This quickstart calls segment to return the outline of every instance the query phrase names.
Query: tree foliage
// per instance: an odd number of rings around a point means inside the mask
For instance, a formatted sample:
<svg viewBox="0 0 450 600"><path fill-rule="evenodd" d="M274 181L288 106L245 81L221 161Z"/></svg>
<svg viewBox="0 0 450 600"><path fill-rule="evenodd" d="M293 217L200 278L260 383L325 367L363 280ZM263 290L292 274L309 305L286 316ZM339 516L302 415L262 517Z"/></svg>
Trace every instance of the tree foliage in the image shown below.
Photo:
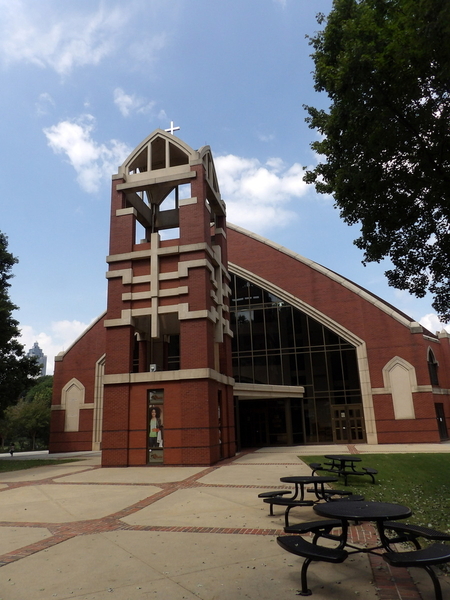
<svg viewBox="0 0 450 600"><path fill-rule="evenodd" d="M16 403L6 408L4 421L0 421L0 434L4 440L17 441L19 440L34 450L38 441L44 445L48 445L51 413L51 406L53 379L53 376L43 376L36 380L35 384L30 389L25 396Z"/></svg>
<svg viewBox="0 0 450 600"><path fill-rule="evenodd" d="M18 307L11 302L9 295L9 291L12 267L18 260L7 250L8 244L6 236L0 232L0 416L8 405L18 400L19 396L28 389L34 378L39 372L39 367L34 357L27 357L22 346L18 340L20 333L17 320L13 318L12 314Z"/></svg>
<svg viewBox="0 0 450 600"><path fill-rule="evenodd" d="M344 222L361 225L361 236L354 242L364 253L364 263L389 257L394 267L385 273L390 285L422 297L429 291L435 296L433 306L444 321L450 320L450 34L450 2L446 0L335 0L329 16L318 15L318 22L325 27L309 39L313 49L315 90L327 93L331 102L328 111L307 106L309 126L320 133L321 139L312 143L312 148L326 159L305 174L305 182L314 183L318 192L333 195Z"/></svg>

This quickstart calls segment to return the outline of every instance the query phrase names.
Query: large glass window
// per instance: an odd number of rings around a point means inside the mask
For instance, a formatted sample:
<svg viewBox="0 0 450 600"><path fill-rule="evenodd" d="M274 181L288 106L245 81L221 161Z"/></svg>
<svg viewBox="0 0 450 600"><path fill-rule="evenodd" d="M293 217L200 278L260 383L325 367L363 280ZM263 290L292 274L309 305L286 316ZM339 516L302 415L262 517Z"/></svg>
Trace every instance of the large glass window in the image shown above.
<svg viewBox="0 0 450 600"><path fill-rule="evenodd" d="M296 431L301 425L307 442L332 441L331 405L362 403L356 352L352 345L316 320L260 287L232 274L231 322L231 327L234 333L233 346L233 376L237 382L276 385L303 386L305 390L302 408L297 404L293 416L293 432L298 440L301 434Z"/></svg>

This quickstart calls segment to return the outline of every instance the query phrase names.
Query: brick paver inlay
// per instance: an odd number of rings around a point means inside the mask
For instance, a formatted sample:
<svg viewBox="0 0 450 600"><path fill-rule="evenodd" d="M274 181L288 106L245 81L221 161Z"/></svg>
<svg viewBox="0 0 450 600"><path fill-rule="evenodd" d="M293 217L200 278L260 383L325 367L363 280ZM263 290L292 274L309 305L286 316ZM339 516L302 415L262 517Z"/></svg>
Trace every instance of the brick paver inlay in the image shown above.
<svg viewBox="0 0 450 600"><path fill-rule="evenodd" d="M0 555L0 567L23 559L33 554L41 552L77 536L123 530L198 533L233 535L276 536L283 534L283 529L268 529L182 526L130 525L121 520L182 489L204 487L253 488L257 491L264 487L254 485L210 484L200 483L199 479L225 465L236 465L235 459L229 459L218 466L209 467L196 474L181 481L166 483L154 483L150 485L162 488L159 492L105 517L94 519L60 523L0 521L0 527L31 528L47 529L51 535L47 538L7 553ZM373 574L373 580L380 600L421 600L421 596L406 569L393 569L378 555L368 554ZM115 483L67 482L58 480L68 475L66 473L61 475L36 481L4 482L5 487L0 490L0 494L9 490L23 487L53 484L58 481L58 485L99 486L146 486L150 484L136 483ZM373 544L376 538L376 532L370 524L363 524L351 528L351 542L363 545ZM91 472L98 467L90 466L85 472ZM286 465L286 463L266 463L272 465L276 464ZM269 486L264 486L266 491ZM266 464L262 462L258 465Z"/></svg>

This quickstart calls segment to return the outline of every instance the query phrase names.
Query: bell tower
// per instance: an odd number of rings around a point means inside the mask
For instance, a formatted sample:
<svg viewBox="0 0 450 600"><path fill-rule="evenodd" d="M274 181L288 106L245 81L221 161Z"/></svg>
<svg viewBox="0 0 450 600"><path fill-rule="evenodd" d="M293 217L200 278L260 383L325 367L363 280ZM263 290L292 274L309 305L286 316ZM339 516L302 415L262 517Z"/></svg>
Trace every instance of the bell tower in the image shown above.
<svg viewBox="0 0 450 600"><path fill-rule="evenodd" d="M227 269L227 240L225 204L221 198L211 151L208 146L195 151L174 135L172 126L171 133L157 129L133 151L113 177L112 188L107 312L105 321L106 333L102 450L102 466L120 466L153 464L210 465L235 454L231 349L231 332L229 324L230 279Z"/></svg>

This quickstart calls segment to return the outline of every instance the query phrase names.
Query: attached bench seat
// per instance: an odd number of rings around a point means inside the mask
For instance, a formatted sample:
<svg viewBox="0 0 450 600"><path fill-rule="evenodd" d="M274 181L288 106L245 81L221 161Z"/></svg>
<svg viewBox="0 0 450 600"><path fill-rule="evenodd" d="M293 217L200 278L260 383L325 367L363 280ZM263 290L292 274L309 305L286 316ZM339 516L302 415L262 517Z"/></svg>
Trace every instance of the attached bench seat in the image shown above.
<svg viewBox="0 0 450 600"><path fill-rule="evenodd" d="M308 596L312 593L307 584L307 570L311 562L316 561L320 561L332 563L342 563L348 556L348 552L345 550L325 547L309 542L304 538L300 536L279 536L277 542L281 548L291 553L306 558L302 565L301 576L301 581L302 589L298 594L302 596Z"/></svg>
<svg viewBox="0 0 450 600"><path fill-rule="evenodd" d="M292 490L279 490L277 491L269 491L258 494L258 498L263 498L261 499L268 498L281 497L288 494L292 494Z"/></svg>
<svg viewBox="0 0 450 600"><path fill-rule="evenodd" d="M345 497L336 497L338 498L330 497L327 501L333 502L352 501L356 501L360 502L365 500L364 496L355 494L351 494Z"/></svg>
<svg viewBox="0 0 450 600"><path fill-rule="evenodd" d="M322 466L321 463L317 463L313 462L314 463L310 463L309 465L312 470L312 475L314 475L317 470L322 470Z"/></svg>
<svg viewBox="0 0 450 600"><path fill-rule="evenodd" d="M365 471L367 475L369 475L371 478L373 483L375 484L375 479L374 475L378 474L378 472L376 469L368 467L362 467L363 471Z"/></svg>
<svg viewBox="0 0 450 600"><path fill-rule="evenodd" d="M340 471L339 474L344 477L344 485L348 486L348 475L362 476L367 475L371 478L373 484L375 484L375 475L379 473L376 469L368 467L362 467L363 470L361 471L352 470Z"/></svg>
<svg viewBox="0 0 450 600"><path fill-rule="evenodd" d="M284 528L285 533L298 534L302 535L308 533L314 533L312 544L316 544L319 537L325 537L325 538L339 541L341 539L339 535L330 534L333 529L342 527L342 522L337 519L324 519L315 521L300 523L290 526Z"/></svg>
<svg viewBox="0 0 450 600"><path fill-rule="evenodd" d="M338 490L330 488L324 488L323 493L324 497L327 501L329 496L348 496L352 495L352 492L347 490ZM307 491L309 493L315 493L315 489L313 488L308 488Z"/></svg>
<svg viewBox="0 0 450 600"><path fill-rule="evenodd" d="M338 490L329 488L323 490L323 499L328 502L331 501L363 501L364 499L363 495L357 495L350 491L345 490ZM315 491L314 488L309 488L306 492L312 493Z"/></svg>
<svg viewBox="0 0 450 600"><path fill-rule="evenodd" d="M417 549L421 549L421 546L417 538L421 537L429 540L440 541L450 541L450 534L439 531L434 529L421 526L394 521L386 521L384 524L384 530L388 529L395 532L397 536L393 538L388 538L391 543L396 543L409 541L413 543Z"/></svg>
<svg viewBox="0 0 450 600"><path fill-rule="evenodd" d="M416 567L425 569L430 576L433 582L436 600L442 600L442 590L438 578L434 572L432 566L445 563L450 562L450 546L443 544L433 544L425 548L408 552L388 552L382 555L384 560L393 567Z"/></svg>
<svg viewBox="0 0 450 600"><path fill-rule="evenodd" d="M270 505L270 516L273 516L273 507L274 505L286 507L285 514L285 526L288 527L289 525L289 513L292 508L297 507L311 507L316 503L313 501L297 500L293 500L289 498L285 498L280 496L275 496L277 497L265 498L264 497L263 502Z"/></svg>

